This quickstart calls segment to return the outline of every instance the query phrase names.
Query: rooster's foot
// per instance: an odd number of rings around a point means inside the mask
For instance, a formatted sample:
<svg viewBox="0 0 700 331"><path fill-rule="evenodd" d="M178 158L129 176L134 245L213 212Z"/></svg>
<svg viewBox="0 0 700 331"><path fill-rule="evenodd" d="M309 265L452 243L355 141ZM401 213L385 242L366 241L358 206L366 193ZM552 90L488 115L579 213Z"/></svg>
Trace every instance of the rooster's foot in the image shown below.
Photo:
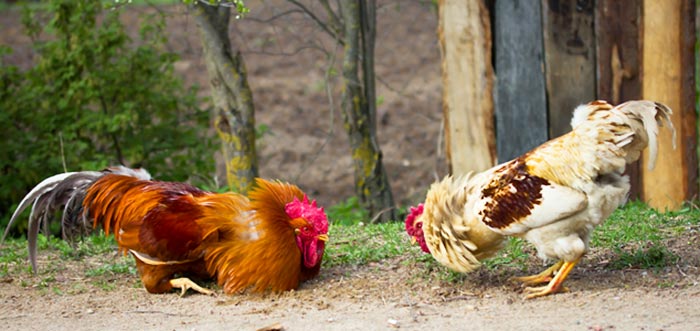
<svg viewBox="0 0 700 331"><path fill-rule="evenodd" d="M181 290L180 297L184 296L184 295L188 289L191 289L205 295L216 295L213 291L206 289L198 285L191 280L187 278L176 278L178 279L173 279L169 281L171 286L174 288L180 288Z"/></svg>
<svg viewBox="0 0 700 331"><path fill-rule="evenodd" d="M557 287L559 288L554 288L549 285L538 287L527 287L523 290L527 293L530 293L523 299L531 299L557 293L562 293L569 292L569 288L562 286Z"/></svg>
<svg viewBox="0 0 700 331"><path fill-rule="evenodd" d="M509 279L512 281L520 282L526 285L534 285L539 284L546 283L550 282L553 278L554 274L560 269L564 261L560 261L558 262L542 272L536 275L519 277L513 277Z"/></svg>
<svg viewBox="0 0 700 331"><path fill-rule="evenodd" d="M555 264L555 266L561 265L556 274L547 285L539 287L529 287L525 288L525 293L530 293L524 299L530 299L545 296L551 294L562 292L566 292L569 290L567 288L562 286L564 281L573 268L578 262L578 259L572 262L563 262ZM549 270L553 268L547 269Z"/></svg>

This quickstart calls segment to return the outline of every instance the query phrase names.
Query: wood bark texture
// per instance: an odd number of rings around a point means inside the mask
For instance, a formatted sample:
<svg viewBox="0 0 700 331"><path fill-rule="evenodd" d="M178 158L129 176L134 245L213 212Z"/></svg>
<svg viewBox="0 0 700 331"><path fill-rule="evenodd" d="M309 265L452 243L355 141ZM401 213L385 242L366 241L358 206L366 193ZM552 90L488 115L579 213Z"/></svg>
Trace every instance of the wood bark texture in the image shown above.
<svg viewBox="0 0 700 331"><path fill-rule="evenodd" d="M544 42L549 132L549 140L571 131L570 121L574 110L578 105L587 103L595 99L596 91L595 60L594 10L594 0L569 1L565 0L542 0L543 12L543 38Z"/></svg>
<svg viewBox="0 0 700 331"><path fill-rule="evenodd" d="M641 20L642 0L597 0L595 14L597 88L597 98L608 101L616 105L625 101L641 99L641 48L642 24ZM642 180L640 167L642 163L638 161L627 166L626 172L631 181L630 199L643 199L641 192Z"/></svg>
<svg viewBox="0 0 700 331"><path fill-rule="evenodd" d="M246 193L250 189L254 179L258 174L258 167L255 143L255 120L252 93L247 81L247 71L241 53L232 49L228 32L228 27L230 16L230 8L223 6L211 6L198 4L193 6L196 20L202 41L206 65L212 92L212 97L214 105L214 122L215 128L222 142L222 151L226 169L226 176L229 187L242 193Z"/></svg>
<svg viewBox="0 0 700 331"><path fill-rule="evenodd" d="M547 107L543 58L542 13L540 1L495 1L495 56L497 81L496 88L496 117L498 160L502 162L513 159L548 140Z"/></svg>
<svg viewBox="0 0 700 331"><path fill-rule="evenodd" d="M341 104L345 128L349 136L351 147L355 178L355 190L361 204L371 215L373 220L383 222L397 219L393 197L387 175L382 162L382 153L376 138L376 111L375 80L373 60L374 55L375 11L376 5L374 1L358 0L342 2L341 8L344 26L343 39L345 44L342 73L344 86ZM362 79L360 73L362 67Z"/></svg>
<svg viewBox="0 0 700 331"><path fill-rule="evenodd" d="M443 110L445 125L446 153L451 172L455 174L463 174L472 171L483 171L496 164L495 136L493 119L494 113L493 88L494 75L491 59L492 40L489 13L482 0L439 0L439 24L438 33L442 58L443 102Z"/></svg>
<svg viewBox="0 0 700 331"><path fill-rule="evenodd" d="M674 111L672 121L677 131L676 150L671 148L674 141L666 129L659 133L659 150L655 169L651 171L646 168L646 153L643 168L643 192L645 200L653 207L661 210L679 208L683 202L697 194L697 142L694 83L694 45L695 41L694 16L694 0L668 0L664 1L644 0L643 7L643 70L642 93L644 98L664 103Z"/></svg>

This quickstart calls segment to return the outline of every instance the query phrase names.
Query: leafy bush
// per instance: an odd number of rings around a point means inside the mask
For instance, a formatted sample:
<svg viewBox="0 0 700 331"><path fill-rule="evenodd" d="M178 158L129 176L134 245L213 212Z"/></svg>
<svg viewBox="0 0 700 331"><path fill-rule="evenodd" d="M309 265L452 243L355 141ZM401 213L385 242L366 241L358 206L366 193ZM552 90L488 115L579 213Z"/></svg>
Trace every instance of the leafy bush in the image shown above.
<svg viewBox="0 0 700 331"><path fill-rule="evenodd" d="M368 223L369 220L367 211L361 207L357 198L358 197L353 196L342 202L340 202L336 205L330 206L327 211L328 216L332 224L349 225L354 225L363 222Z"/></svg>
<svg viewBox="0 0 700 331"><path fill-rule="evenodd" d="M97 170L109 165L122 164L133 167L145 167L158 179L183 181L192 178L207 178L214 170L212 138L208 129L208 111L199 107L202 102L196 95L196 88L186 88L174 72L175 54L165 51L164 19L158 15L144 19L139 40L131 41L119 19L119 10L103 11L102 1L80 0L49 0L46 6L23 9L23 24L35 47L34 66L24 71L2 62L2 55L12 51L7 46L0 49L0 125L3 129L0 135L0 206L0 224L6 224L10 212L29 189L47 176L64 171Z"/></svg>

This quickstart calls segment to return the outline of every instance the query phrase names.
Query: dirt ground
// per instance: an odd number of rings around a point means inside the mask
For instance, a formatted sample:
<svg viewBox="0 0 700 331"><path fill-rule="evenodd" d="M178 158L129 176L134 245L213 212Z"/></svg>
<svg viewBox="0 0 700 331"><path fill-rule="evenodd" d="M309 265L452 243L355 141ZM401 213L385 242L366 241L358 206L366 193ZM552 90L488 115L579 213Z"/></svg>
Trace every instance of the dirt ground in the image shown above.
<svg viewBox="0 0 700 331"><path fill-rule="evenodd" d="M320 277L291 293L210 297L192 294L181 298L176 294L150 295L137 283L137 276L120 276L109 280L110 289L95 284L81 272L90 262L67 264L57 274L57 291L41 286L41 279L0 279L0 320L8 330L251 330L277 325L287 330L423 330L700 330L700 279L697 231L677 240L674 252L682 258L678 266L657 272L642 270L611 270L602 268L608 258L594 254L575 270L567 283L572 292L524 302L519 287L508 282L507 277L522 274L517 270L481 270L456 282L443 281L420 265L406 265L406 257L360 267L339 267L323 270ZM251 17L231 25L231 36L244 54L257 111L257 123L267 125L271 131L261 140L260 163L262 176L293 181L326 206L352 197L353 177L349 149L338 107L340 86L336 78L329 87L333 102L328 97L323 77L329 60L342 61L332 41L301 15L293 14L270 20L286 10L283 1L250 2ZM397 203L404 205L419 201L429 183L447 173L441 145L440 56L436 38L436 14L421 1L380 1L376 47L379 105L379 139ZM208 82L194 21L180 6L160 8L170 15L171 48L183 56L176 69L191 83L198 83L206 94ZM0 11L1 43L13 46L15 53L8 62L25 64L32 59L28 41L21 35L19 15ZM133 27L140 13L153 10L134 6L124 18ZM39 266L50 264L45 254Z"/></svg>
<svg viewBox="0 0 700 331"><path fill-rule="evenodd" d="M508 277L525 273L508 267L488 270L484 268L458 279L447 279L414 258L402 257L360 267L344 266L324 269L320 277L304 284L296 291L279 294L250 294L207 296L191 293L180 298L176 293L157 295L147 294L135 276L122 274L87 278L84 271L118 257L113 252L97 258L62 261L60 267L50 263L57 254L45 251L40 254L39 267L44 270L54 268L55 278L47 285L38 277L22 274L14 278L0 279L0 320L8 330L257 330L267 327L271 330L430 330L700 330L700 256L696 248L699 242L696 231L683 236L676 244L669 242L670 249L682 257L678 265L657 271L632 269L614 270L605 267L611 256L592 252L567 280L570 292L527 301L523 300L520 286L509 281ZM541 265L531 265L526 272L533 273L540 270Z"/></svg>

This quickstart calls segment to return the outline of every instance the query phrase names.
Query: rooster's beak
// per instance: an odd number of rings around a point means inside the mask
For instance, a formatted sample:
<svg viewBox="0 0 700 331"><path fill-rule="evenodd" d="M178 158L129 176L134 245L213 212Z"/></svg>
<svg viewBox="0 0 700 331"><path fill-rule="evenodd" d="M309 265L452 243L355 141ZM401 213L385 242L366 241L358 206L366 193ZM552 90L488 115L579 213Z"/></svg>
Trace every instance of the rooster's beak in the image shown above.
<svg viewBox="0 0 700 331"><path fill-rule="evenodd" d="M411 236L411 245L412 245L416 244L417 240L415 236Z"/></svg>
<svg viewBox="0 0 700 331"><path fill-rule="evenodd" d="M316 238L319 240L326 242L329 240L329 236L326 234L321 234L320 236L319 234Z"/></svg>

